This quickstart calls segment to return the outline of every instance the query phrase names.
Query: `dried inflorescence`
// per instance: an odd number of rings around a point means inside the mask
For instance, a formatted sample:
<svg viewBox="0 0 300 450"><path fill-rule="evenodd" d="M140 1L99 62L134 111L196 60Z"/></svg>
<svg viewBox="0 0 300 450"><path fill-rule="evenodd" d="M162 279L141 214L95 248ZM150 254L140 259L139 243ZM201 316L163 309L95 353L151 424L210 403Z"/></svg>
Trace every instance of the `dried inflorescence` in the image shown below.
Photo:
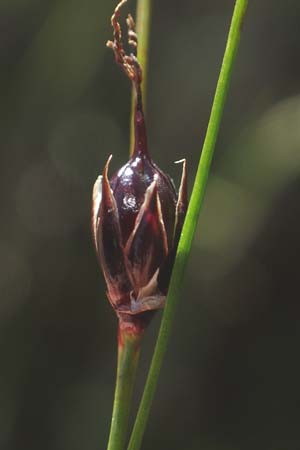
<svg viewBox="0 0 300 450"><path fill-rule="evenodd" d="M116 7L111 19L111 23L114 31L114 41L107 41L107 47L111 48L114 52L116 61L122 68L130 80L137 85L141 83L142 79L142 71L139 64L135 54L133 53L127 55L124 49L122 39L122 32L120 24L118 20L120 16L120 11L123 5L127 3L127 0L122 0ZM128 44L134 49L132 50L137 51L138 39L137 35L135 31L135 23L131 15L129 13L126 20L128 28Z"/></svg>
<svg viewBox="0 0 300 450"><path fill-rule="evenodd" d="M100 265L106 281L108 298L122 323L140 330L144 328L156 310L163 307L179 238L187 207L187 191L186 162L182 159L183 168L180 187L177 195L172 181L152 160L148 152L146 131L141 92L142 70L134 53L127 55L123 47L121 27L118 21L120 9L128 0L122 0L116 8L112 18L112 24L114 31L114 41L109 41L107 45L114 51L116 61L121 67L132 82L135 93L135 111L134 120L135 140L133 153L129 161L114 175L108 180L108 171L111 155L105 165L102 176L98 177L94 187L92 222L95 245ZM127 19L129 43L136 51L137 43L134 22L130 14Z"/></svg>

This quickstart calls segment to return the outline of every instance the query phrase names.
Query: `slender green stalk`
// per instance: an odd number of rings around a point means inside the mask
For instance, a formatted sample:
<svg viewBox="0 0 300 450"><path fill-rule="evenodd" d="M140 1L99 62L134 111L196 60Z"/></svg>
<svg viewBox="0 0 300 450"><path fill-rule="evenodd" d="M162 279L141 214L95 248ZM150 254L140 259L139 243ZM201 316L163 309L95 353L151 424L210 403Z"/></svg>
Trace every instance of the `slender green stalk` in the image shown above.
<svg viewBox="0 0 300 450"><path fill-rule="evenodd" d="M128 450L139 450L147 422L161 367L169 339L171 328L174 318L175 311L179 298L184 274L199 216L203 201L204 194L212 159L230 81L232 70L240 39L241 27L247 4L247 0L236 0L235 6L226 47L212 108L209 122L198 168L187 214L177 252L176 260L172 274L167 301L163 315L160 329L154 353L144 391L129 444Z"/></svg>
<svg viewBox="0 0 300 450"><path fill-rule="evenodd" d="M127 333L119 331L118 357L117 374L113 410L110 433L107 450L123 450L126 442L128 424L133 388L140 350L140 343L141 337L139 334Z"/></svg>
<svg viewBox="0 0 300 450"><path fill-rule="evenodd" d="M146 90L147 82L149 51L149 37L151 18L152 8L151 4L152 0L138 0L137 3L136 26L136 30L138 38L138 50L137 57L143 71L143 78L141 87L143 96L144 111L146 111ZM134 146L134 120L135 97L133 91L132 98L131 116L130 127L130 155L132 154Z"/></svg>

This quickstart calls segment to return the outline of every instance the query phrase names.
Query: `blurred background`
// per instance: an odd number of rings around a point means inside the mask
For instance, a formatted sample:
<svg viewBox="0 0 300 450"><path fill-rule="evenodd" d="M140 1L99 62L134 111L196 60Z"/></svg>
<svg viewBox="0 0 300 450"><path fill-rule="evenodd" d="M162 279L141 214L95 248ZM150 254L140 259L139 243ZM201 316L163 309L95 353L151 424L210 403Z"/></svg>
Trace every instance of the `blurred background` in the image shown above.
<svg viewBox="0 0 300 450"><path fill-rule="evenodd" d="M90 233L90 202L92 186L109 154L113 152L112 170L119 168L128 158L130 87L104 43L111 37L110 19L115 0L0 0L0 103L1 127L0 138L2 218L0 224L0 338L1 356L0 381L0 450L105 450L112 406L116 360L116 319L106 299L102 277L97 265ZM300 229L300 3L296 0L250 0L246 20L205 201L185 281L185 288L142 450L165 449L220 450L300 450L299 274ZM208 119L234 2L217 0L153 0L153 10L147 116L150 148L157 163L179 183L180 169L172 162L186 156L191 188ZM145 337L135 403L137 405L160 319L158 314ZM132 12L136 2L129 1Z"/></svg>

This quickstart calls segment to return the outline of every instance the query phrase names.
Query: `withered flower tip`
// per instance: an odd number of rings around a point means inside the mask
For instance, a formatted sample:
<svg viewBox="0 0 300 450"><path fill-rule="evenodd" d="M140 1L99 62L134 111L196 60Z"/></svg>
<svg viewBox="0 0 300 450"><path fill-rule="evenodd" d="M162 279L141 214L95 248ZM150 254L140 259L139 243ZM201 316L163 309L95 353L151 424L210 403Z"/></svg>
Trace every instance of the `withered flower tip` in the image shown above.
<svg viewBox="0 0 300 450"><path fill-rule="evenodd" d="M107 286L107 295L121 322L136 329L142 330L151 318L154 311L164 306L170 276L178 242L187 207L187 181L185 160L180 161L183 167L180 187L177 195L172 180L152 160L148 152L145 122L143 110L141 89L142 71L135 54L126 55L122 43L121 28L118 20L121 6L128 0L123 0L116 8L111 20L114 31L114 42L110 41L106 44L114 51L115 59L132 82L135 93L135 115L134 120L135 140L133 153L129 161L109 180L108 171L112 156L109 157L102 174L96 181L93 192L92 224L95 245L99 261ZM136 51L137 43L134 22L130 14L127 19L129 43Z"/></svg>

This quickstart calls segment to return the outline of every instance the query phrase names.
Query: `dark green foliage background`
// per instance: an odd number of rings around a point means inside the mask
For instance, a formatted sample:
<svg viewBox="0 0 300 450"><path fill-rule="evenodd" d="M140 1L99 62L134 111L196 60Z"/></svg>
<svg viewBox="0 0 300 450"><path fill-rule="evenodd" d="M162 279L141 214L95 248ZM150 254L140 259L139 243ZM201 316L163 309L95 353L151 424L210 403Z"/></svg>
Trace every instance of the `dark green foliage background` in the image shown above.
<svg viewBox="0 0 300 450"><path fill-rule="evenodd" d="M112 164L114 171L127 160L130 101L129 84L114 63L111 52L105 48L105 41L112 36L109 20L114 4L112 0L0 0L0 107L1 123L0 146L1 171L0 272L0 338L1 358L0 383L0 449L7 450L104 450L108 434L113 395L116 358L116 320L105 298L105 289L96 261L90 233L90 200L92 185L110 153L114 155ZM241 44L201 219L196 237L172 340L162 374L143 449L236 450L299 450L300 379L299 349L300 157L300 6L297 0L250 0ZM187 157L191 187L204 135L234 1L219 0L188 1L154 0L148 98L148 128L150 148L154 159L179 182L179 171L172 161ZM137 404L159 321L157 315L145 339L136 398Z"/></svg>

